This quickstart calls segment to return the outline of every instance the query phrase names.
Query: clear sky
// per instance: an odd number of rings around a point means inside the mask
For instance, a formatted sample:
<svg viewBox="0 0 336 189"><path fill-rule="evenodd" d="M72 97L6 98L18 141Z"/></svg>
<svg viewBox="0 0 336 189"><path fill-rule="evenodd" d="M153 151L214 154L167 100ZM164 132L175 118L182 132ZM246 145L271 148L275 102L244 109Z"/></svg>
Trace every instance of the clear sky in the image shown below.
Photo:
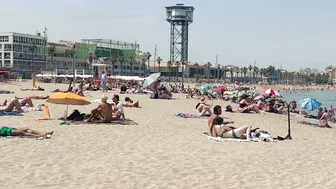
<svg viewBox="0 0 336 189"><path fill-rule="evenodd" d="M247 66L255 61L259 67L273 65L291 70L306 67L322 69L328 65L336 65L336 0L183 0L179 1L169 0L0 0L1 6L0 16L1 20L0 32L14 31L13 32L33 33L37 30L42 32L45 25L48 29L49 41L68 40L79 40L83 38L103 38L133 42L137 41L140 45L140 50L153 53L156 43L158 47L158 53L165 61L169 59L169 39L170 31L169 23L165 21L165 6L173 5L177 3L184 3L195 7L194 16L194 23L189 26L189 60L201 62L215 62L216 53L219 57L219 63L223 65L231 64L241 66Z"/></svg>

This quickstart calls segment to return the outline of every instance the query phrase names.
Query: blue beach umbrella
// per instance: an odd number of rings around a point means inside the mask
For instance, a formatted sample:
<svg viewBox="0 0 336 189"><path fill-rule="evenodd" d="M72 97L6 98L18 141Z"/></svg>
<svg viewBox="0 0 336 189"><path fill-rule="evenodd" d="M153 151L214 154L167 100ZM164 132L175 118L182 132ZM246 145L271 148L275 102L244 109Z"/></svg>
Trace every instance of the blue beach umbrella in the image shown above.
<svg viewBox="0 0 336 189"><path fill-rule="evenodd" d="M159 73L154 73L149 76L146 78L145 79L143 83L143 88L145 88L149 86L159 79L161 75L160 71Z"/></svg>
<svg viewBox="0 0 336 189"><path fill-rule="evenodd" d="M212 89L211 85L204 85L202 86L201 86L199 90L202 92L207 92Z"/></svg>
<svg viewBox="0 0 336 189"><path fill-rule="evenodd" d="M307 98L302 100L298 103L300 103L300 107L306 110L312 111L319 108L319 106L320 108L322 104L314 98Z"/></svg>

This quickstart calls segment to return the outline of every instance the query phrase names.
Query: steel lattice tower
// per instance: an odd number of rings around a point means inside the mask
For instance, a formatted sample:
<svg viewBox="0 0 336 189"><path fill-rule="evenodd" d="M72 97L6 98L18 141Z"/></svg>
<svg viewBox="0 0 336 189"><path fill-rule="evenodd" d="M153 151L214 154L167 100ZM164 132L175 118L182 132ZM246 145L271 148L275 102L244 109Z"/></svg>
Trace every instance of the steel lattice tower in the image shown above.
<svg viewBox="0 0 336 189"><path fill-rule="evenodd" d="M171 6L165 7L166 9L166 21L170 23L171 27L170 38L170 60L172 63L176 61L179 61L187 63L188 61L188 27L193 21L193 15L194 7L192 6L184 6L184 4L176 4L175 6Z"/></svg>

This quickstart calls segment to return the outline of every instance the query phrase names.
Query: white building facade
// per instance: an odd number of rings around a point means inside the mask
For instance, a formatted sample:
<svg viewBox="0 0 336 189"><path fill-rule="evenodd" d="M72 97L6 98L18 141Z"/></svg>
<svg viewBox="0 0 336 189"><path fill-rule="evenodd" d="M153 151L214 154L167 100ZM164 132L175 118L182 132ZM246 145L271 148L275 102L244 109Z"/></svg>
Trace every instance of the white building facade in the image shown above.
<svg viewBox="0 0 336 189"><path fill-rule="evenodd" d="M34 70L38 70L45 65L46 57L43 51L46 46L47 39L40 35L41 34L34 35L18 33L11 32L9 33L0 33L0 68L9 68L13 70L17 70L26 71L30 72ZM34 48L29 48L31 43L35 43Z"/></svg>

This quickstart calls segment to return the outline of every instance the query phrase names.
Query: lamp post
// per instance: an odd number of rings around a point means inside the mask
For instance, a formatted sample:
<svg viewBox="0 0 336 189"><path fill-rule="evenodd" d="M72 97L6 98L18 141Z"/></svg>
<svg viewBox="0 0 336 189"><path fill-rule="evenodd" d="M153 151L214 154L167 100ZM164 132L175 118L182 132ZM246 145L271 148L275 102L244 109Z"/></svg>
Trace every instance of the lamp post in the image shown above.
<svg viewBox="0 0 336 189"><path fill-rule="evenodd" d="M75 53L75 43L72 47L72 54L71 52L72 58L72 63L73 77L73 88L75 88L75 77L76 79L75 74L75 59L74 61Z"/></svg>
<svg viewBox="0 0 336 189"><path fill-rule="evenodd" d="M288 120L288 133L286 137L284 139L288 140L292 140L291 134L290 121L290 105L291 105L293 101L288 104L286 103L287 104L287 108Z"/></svg>

